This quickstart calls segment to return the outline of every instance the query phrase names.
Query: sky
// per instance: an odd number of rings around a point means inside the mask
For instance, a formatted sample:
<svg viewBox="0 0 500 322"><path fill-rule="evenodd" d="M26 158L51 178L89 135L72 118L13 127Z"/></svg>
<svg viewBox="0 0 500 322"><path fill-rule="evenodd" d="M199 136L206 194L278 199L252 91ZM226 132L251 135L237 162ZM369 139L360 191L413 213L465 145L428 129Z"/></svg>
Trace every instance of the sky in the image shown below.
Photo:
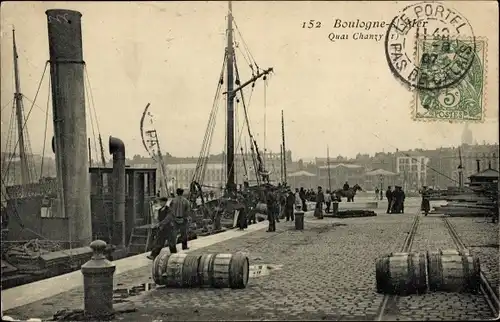
<svg viewBox="0 0 500 322"><path fill-rule="evenodd" d="M22 94L34 101L40 79L42 84L27 124L32 151L41 154L51 154L52 110L49 94L49 68L42 80L45 63L49 58L46 10L55 8L77 10L82 13L83 51L92 99L87 100L87 135L94 141L97 124L106 144L109 134L121 139L126 143L128 157L138 154L148 155L141 143L139 122L146 104L150 103L162 150L176 156L199 156L221 69L225 45L227 1L193 2L24 2L2 2L0 14L1 30L1 119L2 151L6 145L14 91L12 47L12 26L16 29ZM329 145L330 155L354 156L358 153L371 153L419 148L427 149L460 144L464 124L443 122L417 122L411 116L414 93L402 85L391 72L386 61L383 41L350 39L331 42L327 35L358 32L384 34L386 29L360 30L342 30L333 28L334 19L351 20L389 21L409 3L398 2L241 2L233 2L233 12L238 29L235 33L237 43L236 54L242 83L250 77L250 69L242 54L243 40L260 68L274 67L275 73L265 81L257 81L254 88L245 89L251 129L260 147L277 153L281 143L281 110L284 110L286 147L292 151L294 159L324 156ZM486 37L488 59L485 90L485 121L468 125L478 142L498 143L498 21L498 6L493 2L452 2L452 7L467 16L476 36ZM223 97L219 102L216 126L210 151L214 154L224 151L225 123ZM245 128L242 135L236 134L237 146L249 146ZM312 19L323 22L321 28L302 28L303 23ZM240 103L236 111L238 134L243 126L242 107ZM25 114L32 104L25 100ZM44 122L48 105L49 111L48 123ZM97 118L89 117L95 111Z"/></svg>

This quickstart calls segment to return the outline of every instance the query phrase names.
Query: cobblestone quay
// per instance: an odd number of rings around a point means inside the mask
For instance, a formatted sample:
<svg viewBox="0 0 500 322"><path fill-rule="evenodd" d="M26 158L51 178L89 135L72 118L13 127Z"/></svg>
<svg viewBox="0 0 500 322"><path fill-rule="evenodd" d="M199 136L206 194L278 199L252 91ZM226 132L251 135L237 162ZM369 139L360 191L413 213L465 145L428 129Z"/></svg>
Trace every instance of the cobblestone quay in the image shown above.
<svg viewBox="0 0 500 322"><path fill-rule="evenodd" d="M246 289L239 290L225 289L172 289L161 287L123 299L124 303L115 304L115 308L133 306L137 311L116 315L115 321L233 320L237 319L256 320L375 320L384 297L375 292L375 260L380 256L400 249L418 210L418 202L409 201L405 214L384 214L385 204L380 203L377 217L339 219L326 218L322 220L314 219L311 212L306 213L304 231L296 231L293 223L279 222L276 233L268 233L262 230L196 250L190 253L223 252L247 252L251 265L272 265L269 274L251 278ZM383 320L444 320L483 319L492 317L482 295L432 293L426 295L399 297L393 307L387 307ZM79 288L44 300L10 310L6 314L18 318L41 317L51 317L56 310L82 308L83 289ZM441 248L455 248L440 217L421 217L412 250L429 250ZM129 288L151 281L151 265L115 276L115 288ZM456 226L458 234L467 242L460 229Z"/></svg>

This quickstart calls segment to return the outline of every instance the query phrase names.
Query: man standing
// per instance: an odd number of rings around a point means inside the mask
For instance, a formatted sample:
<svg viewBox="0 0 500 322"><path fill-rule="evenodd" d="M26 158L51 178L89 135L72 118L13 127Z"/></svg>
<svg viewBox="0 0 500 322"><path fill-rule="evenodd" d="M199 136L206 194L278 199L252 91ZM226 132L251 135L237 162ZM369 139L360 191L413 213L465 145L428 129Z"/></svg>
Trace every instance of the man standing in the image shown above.
<svg viewBox="0 0 500 322"><path fill-rule="evenodd" d="M293 192L292 192L289 188L287 192L288 192L286 200L285 211L286 221L287 221L291 220L294 221L294 212L295 196Z"/></svg>
<svg viewBox="0 0 500 322"><path fill-rule="evenodd" d="M325 200L324 195L322 191L322 187L320 185L318 188L318 192L316 196L316 206L314 214L314 216L318 218L319 219L323 219L323 203Z"/></svg>
<svg viewBox="0 0 500 322"><path fill-rule="evenodd" d="M295 199L295 210L301 210L302 208L302 201L300 197L300 193L298 188L295 188L295 195L294 193Z"/></svg>
<svg viewBox="0 0 500 322"><path fill-rule="evenodd" d="M388 202L387 210L386 212L387 214L391 213L392 204L393 200L393 193L391 187L392 186L388 186L388 187L385 194Z"/></svg>
<svg viewBox="0 0 500 322"><path fill-rule="evenodd" d="M190 215L191 207L189 202L183 195L184 190L179 187L176 191L177 196L173 199L170 205L171 210L174 218L176 229L181 234L182 249L185 250L189 249L187 244L188 240L187 232L188 228L188 219Z"/></svg>
<svg viewBox="0 0 500 322"><path fill-rule="evenodd" d="M243 230L248 227L247 208L246 203L246 199L242 192L238 192L237 195L238 196L237 200L237 204L235 207L235 211L239 211L237 221L237 226L239 230Z"/></svg>
<svg viewBox="0 0 500 322"><path fill-rule="evenodd" d="M151 254L146 257L149 259L154 260L158 255L164 246L166 241L167 241L171 253L177 253L176 245L177 239L176 241L177 233L175 228L174 219L172 213L167 205L166 206L167 198L165 197L158 199L162 206L158 211L158 220L159 218L158 230L155 237L154 244Z"/></svg>
<svg viewBox="0 0 500 322"><path fill-rule="evenodd" d="M401 213L405 214L404 213L404 207L405 197L405 193L401 186L400 189L400 209Z"/></svg>
<svg viewBox="0 0 500 322"><path fill-rule="evenodd" d="M391 213L400 213L401 205L401 191L399 186L395 186L395 188L393 192L392 193L392 204Z"/></svg>
<svg viewBox="0 0 500 322"><path fill-rule="evenodd" d="M376 187L375 192L375 200L378 200L379 196L379 191L378 187Z"/></svg>
<svg viewBox="0 0 500 322"><path fill-rule="evenodd" d="M276 201L274 193L269 188L266 195L267 213L267 215L269 224L267 232L274 232L276 231L275 218L275 205Z"/></svg>
<svg viewBox="0 0 500 322"><path fill-rule="evenodd" d="M169 207L167 205L168 198L164 197L160 197L162 198L158 198L158 200L160 207L158 210L158 222L161 222L166 218Z"/></svg>
<svg viewBox="0 0 500 322"><path fill-rule="evenodd" d="M327 214L330 213L330 209L332 200L331 194L329 190L326 190L325 199L326 209L325 211Z"/></svg>
<svg viewBox="0 0 500 322"><path fill-rule="evenodd" d="M429 195L428 191L427 186L423 186L421 193L422 195L421 207L421 211L423 211L425 215L426 216L427 216L430 210L430 206Z"/></svg>
<svg viewBox="0 0 500 322"><path fill-rule="evenodd" d="M303 187L300 188L299 196L302 202L302 211L306 212L307 210L306 197L306 193Z"/></svg>

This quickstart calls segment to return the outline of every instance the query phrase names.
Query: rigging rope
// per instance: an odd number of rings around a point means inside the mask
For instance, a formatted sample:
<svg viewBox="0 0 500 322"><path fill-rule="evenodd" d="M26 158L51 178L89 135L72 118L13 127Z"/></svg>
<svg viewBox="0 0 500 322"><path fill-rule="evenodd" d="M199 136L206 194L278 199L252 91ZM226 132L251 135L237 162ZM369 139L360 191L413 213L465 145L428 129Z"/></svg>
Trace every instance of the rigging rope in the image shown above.
<svg viewBox="0 0 500 322"><path fill-rule="evenodd" d="M267 139L266 135L267 125L267 117L266 90L267 86L266 79L264 79L264 140L263 145L264 151L263 160L264 170L266 167L266 158L267 152L266 145Z"/></svg>
<svg viewBox="0 0 500 322"><path fill-rule="evenodd" d="M257 68L257 72L259 70L259 66L257 65L256 61L253 56L241 33L236 22L236 20L231 10L232 20L233 18L233 23L238 34L244 46L244 47L256 68ZM253 67L251 64L250 66L253 72Z"/></svg>
<svg viewBox="0 0 500 322"><path fill-rule="evenodd" d="M97 112L95 106L94 98L91 85L90 78L86 65L84 65L85 81L86 84L85 89L87 100L88 98L90 117L91 125L94 138L94 146L96 155L100 155L102 166L105 167L106 165L105 163L104 150L102 142L101 133L98 118ZM93 121L94 117L98 135L96 139L96 137L93 126ZM98 150L97 144L99 144L99 148Z"/></svg>
<svg viewBox="0 0 500 322"><path fill-rule="evenodd" d="M32 104L26 116L22 126L22 131L24 131L26 127L27 123L27 122L35 104L33 103L35 102L37 98L44 78L49 62L45 62L45 67L38 85L36 93ZM5 176L8 171L12 162L14 155L13 153L10 158L6 167ZM19 138L18 138L14 147L14 151L15 151L19 143ZM2 180L5 180L4 175L2 175Z"/></svg>
<svg viewBox="0 0 500 322"><path fill-rule="evenodd" d="M89 103L87 109L88 107L89 114L89 118L91 127L92 135L94 146L94 152L95 152L97 156L99 153L97 142L97 137L95 132L94 121L90 104L89 97L88 88L87 86L83 86L85 87L85 101Z"/></svg>
<svg viewBox="0 0 500 322"><path fill-rule="evenodd" d="M47 101L45 120L44 138L43 142L42 155L41 165L40 172L40 181L43 177L43 171L45 155L46 143L47 132L48 122L49 111L50 101L51 81L49 77Z"/></svg>
<svg viewBox="0 0 500 322"><path fill-rule="evenodd" d="M218 102L222 89L224 70L226 66L227 60L227 52L225 52L223 60L221 73L219 79L210 114L205 133L198 161L193 175L192 182L196 181L201 185L203 181L206 168L207 159L211 144L216 121L216 117L219 106Z"/></svg>
<svg viewBox="0 0 500 322"><path fill-rule="evenodd" d="M239 92L241 98L244 111L245 122L247 127L249 137L252 142L254 138L251 132L251 130L250 123L248 115L248 110L245 101L244 95L242 90L240 90L240 94ZM256 168L257 162L256 157L254 153L253 144L252 145L251 151L252 155L252 159L256 176L256 178L259 185L259 177L257 173L257 166ZM250 95L248 103L249 107L252 99L255 86L255 83L253 83L251 89L252 89ZM235 59L235 69L237 77L238 79L239 77L239 70L236 63L236 57ZM241 139L242 135L243 127L242 128L239 135L238 144L239 146Z"/></svg>
<svg viewBox="0 0 500 322"><path fill-rule="evenodd" d="M1 107L1 111L3 111L6 107L10 105L11 107L14 103L15 99L14 98L10 101L6 103L8 104L5 104L5 105Z"/></svg>

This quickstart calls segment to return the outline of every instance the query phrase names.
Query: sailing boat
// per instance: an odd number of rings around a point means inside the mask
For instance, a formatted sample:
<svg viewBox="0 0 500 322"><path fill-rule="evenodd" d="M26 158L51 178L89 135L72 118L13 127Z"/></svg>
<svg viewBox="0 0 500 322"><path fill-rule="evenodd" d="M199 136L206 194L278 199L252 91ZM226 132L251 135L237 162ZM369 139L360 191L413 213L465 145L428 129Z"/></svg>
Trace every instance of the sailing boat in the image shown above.
<svg viewBox="0 0 500 322"><path fill-rule="evenodd" d="M19 73L19 68L17 48L15 34L15 29L12 30L13 40L13 57L14 69L15 89L11 122L6 144L5 152L2 156L2 201L6 196L3 194L12 194L19 197L29 195L28 186L37 180L37 174L35 169L30 146L29 136L26 125L26 120L24 114L24 96L21 91L21 85ZM16 170L20 171L20 178L17 177ZM17 128L17 139L14 135ZM6 188L9 184L9 189ZM13 188L14 185L17 189Z"/></svg>
<svg viewBox="0 0 500 322"><path fill-rule="evenodd" d="M258 145L251 132L248 115L248 106L243 90L250 86L253 89L257 80L262 79L266 81L268 75L272 72L273 68L261 70L251 54L248 55L253 61L251 65L252 71L252 76L249 80L242 82L240 76L235 54L234 29L238 29L232 11L232 2L229 0L228 7L227 43L224 53L223 64L218 83L215 97L198 161L191 183L189 196L195 210L201 212L204 217L208 216L213 218L215 213L222 209L227 213L232 213L237 206L237 190L235 178L235 143L239 143L239 134L235 142L235 103L241 103L244 114L246 128L251 144L252 165L255 172L257 187L261 186L261 183L269 184L269 178L270 172L266 170ZM217 102L224 94L226 98L226 162L225 166L226 174L226 181L223 197L206 202L203 197L202 188L213 134L218 106ZM245 189L251 189L248 182L244 182ZM224 92L222 86L225 82L226 88ZM201 198L201 206L197 203Z"/></svg>

